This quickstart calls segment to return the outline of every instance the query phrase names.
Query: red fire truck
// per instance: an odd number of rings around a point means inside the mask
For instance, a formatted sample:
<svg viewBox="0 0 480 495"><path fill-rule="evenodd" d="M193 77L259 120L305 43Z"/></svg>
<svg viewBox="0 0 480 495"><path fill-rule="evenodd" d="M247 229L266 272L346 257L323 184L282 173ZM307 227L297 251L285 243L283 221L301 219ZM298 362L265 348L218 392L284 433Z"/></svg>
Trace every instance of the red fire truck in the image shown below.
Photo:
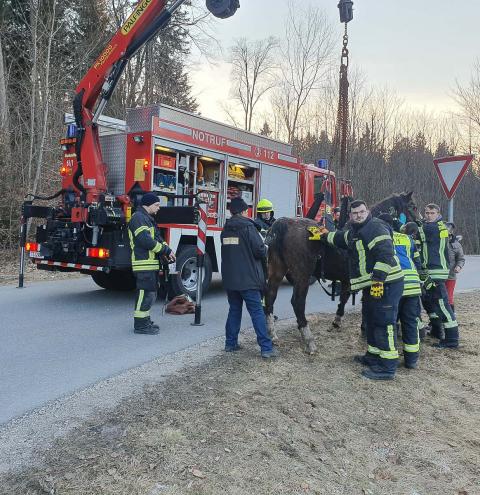
<svg viewBox="0 0 480 495"><path fill-rule="evenodd" d="M333 173L326 169L303 164L294 156L290 145L228 126L199 116L162 105L128 110L125 122L101 116L130 57L162 28L185 0L177 0L166 6L166 0L142 0L77 87L73 106L74 111L66 138L61 141L64 156L61 168L62 188L57 194L49 198L34 196L24 203L22 244L39 269L82 272L90 275L99 286L109 289L129 290L134 287L128 231L128 221L146 191L157 192L163 205L157 217L165 238L177 255L176 265L169 268L172 293L195 293L197 282L196 255L196 207L199 199L208 203L208 224L203 289L208 289L213 273L220 269L220 232L229 214L228 205L232 197L240 196L250 205L249 216L254 217L256 203L261 198L267 198L274 203L276 216L303 216L308 209L316 192L324 191L327 199L324 210L336 206L338 195L348 193L349 184L344 183L340 193ZM207 7L215 16L224 18L233 15L239 6L238 0L206 0ZM46 221L37 228L35 242L24 243L25 226L28 218L42 218ZM38 206L34 200L62 198L57 206Z"/></svg>
<svg viewBox="0 0 480 495"><path fill-rule="evenodd" d="M229 213L228 206L232 197L241 196L249 205L249 215L253 218L256 214L255 205L262 198L267 198L274 203L276 216L299 217L305 215L313 201L315 193L324 191L326 198L318 217L337 205L339 193L345 194L348 183L338 184L333 172L312 164L304 164L292 154L292 147L288 144L242 130L164 105L127 110L127 121L103 118L99 122L102 154L107 165L106 177L110 195L104 201L120 201L124 206L117 214L110 212L111 217L119 220L95 235L93 225L90 229L81 212L72 207L71 219L60 229L48 222L38 228L36 242L28 245L29 255L41 270L79 271L90 274L99 286L111 289L133 289L134 282L130 269L130 251L126 229L135 202L134 197L148 191L157 192L163 207L158 221L165 238L177 255L176 265L170 265L170 280L173 293L185 292L194 295L197 283L196 256L196 223L171 223L171 213L175 216L184 209L190 211L195 197L208 203L208 224L203 288L207 291L213 273L219 271L221 264L220 233ZM63 191L71 189L73 175L76 168L75 138L61 140L65 155L61 169ZM70 222L79 224L78 235L73 237ZM67 250L53 248L56 240L58 246L68 244ZM72 122L72 117L67 115L66 122Z"/></svg>

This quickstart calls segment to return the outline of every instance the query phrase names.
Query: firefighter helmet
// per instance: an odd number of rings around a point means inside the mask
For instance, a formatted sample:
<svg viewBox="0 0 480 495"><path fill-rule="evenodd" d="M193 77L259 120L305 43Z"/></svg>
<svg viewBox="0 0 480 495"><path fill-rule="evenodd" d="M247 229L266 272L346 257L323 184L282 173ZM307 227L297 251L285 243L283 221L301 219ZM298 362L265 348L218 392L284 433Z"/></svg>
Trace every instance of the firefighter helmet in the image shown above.
<svg viewBox="0 0 480 495"><path fill-rule="evenodd" d="M257 207L257 213L266 213L273 212L274 208L272 202L266 199L262 199L258 202Z"/></svg>

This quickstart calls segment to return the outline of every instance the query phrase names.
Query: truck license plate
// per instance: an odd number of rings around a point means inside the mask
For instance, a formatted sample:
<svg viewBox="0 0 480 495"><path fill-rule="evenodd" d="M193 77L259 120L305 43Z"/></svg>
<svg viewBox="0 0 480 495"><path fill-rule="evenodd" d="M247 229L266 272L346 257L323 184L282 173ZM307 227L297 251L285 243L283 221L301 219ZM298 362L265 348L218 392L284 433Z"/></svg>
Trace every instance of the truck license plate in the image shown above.
<svg viewBox="0 0 480 495"><path fill-rule="evenodd" d="M29 256L32 258L40 259L44 259L44 256L42 255L38 252L35 252L33 251L29 253Z"/></svg>

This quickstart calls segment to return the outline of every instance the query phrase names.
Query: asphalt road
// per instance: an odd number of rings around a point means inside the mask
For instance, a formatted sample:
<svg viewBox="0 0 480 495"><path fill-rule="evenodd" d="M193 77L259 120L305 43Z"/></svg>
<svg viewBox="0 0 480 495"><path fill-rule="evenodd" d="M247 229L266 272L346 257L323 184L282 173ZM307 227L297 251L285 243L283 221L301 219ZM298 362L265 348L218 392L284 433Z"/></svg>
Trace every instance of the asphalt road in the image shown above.
<svg viewBox="0 0 480 495"><path fill-rule="evenodd" d="M89 277L62 281L31 283L21 290L11 286L0 286L1 334L0 353L0 425L49 402L162 356L184 349L208 339L222 335L228 307L220 282L216 282L203 301L203 319L205 326L192 327L193 315L177 316L161 315L163 303L156 303L151 316L162 326L159 336L144 336L132 334L133 293L113 293L98 288ZM466 268L459 278L457 288L462 290L480 287L480 256L468 257ZM307 302L307 312L335 312L336 306L317 284L311 288ZM290 303L291 287L285 284L280 289L274 312L280 319L294 317ZM251 325L247 314L243 321L244 328Z"/></svg>

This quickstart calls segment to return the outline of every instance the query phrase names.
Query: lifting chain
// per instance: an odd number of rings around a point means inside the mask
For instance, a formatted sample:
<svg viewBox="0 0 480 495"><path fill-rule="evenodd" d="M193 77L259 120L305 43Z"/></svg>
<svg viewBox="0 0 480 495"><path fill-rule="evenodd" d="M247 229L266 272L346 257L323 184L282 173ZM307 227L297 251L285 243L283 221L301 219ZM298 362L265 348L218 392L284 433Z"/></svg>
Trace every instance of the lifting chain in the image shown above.
<svg viewBox="0 0 480 495"><path fill-rule="evenodd" d="M340 76L339 85L339 98L337 120L335 134L335 152L339 151L339 156L338 177L348 181L349 175L347 164L348 157L347 154L347 145L349 122L349 105L348 92L349 88L348 75L349 56L348 45L347 23L345 23L345 32L343 38L343 44L341 56ZM343 195L343 190L340 194Z"/></svg>

